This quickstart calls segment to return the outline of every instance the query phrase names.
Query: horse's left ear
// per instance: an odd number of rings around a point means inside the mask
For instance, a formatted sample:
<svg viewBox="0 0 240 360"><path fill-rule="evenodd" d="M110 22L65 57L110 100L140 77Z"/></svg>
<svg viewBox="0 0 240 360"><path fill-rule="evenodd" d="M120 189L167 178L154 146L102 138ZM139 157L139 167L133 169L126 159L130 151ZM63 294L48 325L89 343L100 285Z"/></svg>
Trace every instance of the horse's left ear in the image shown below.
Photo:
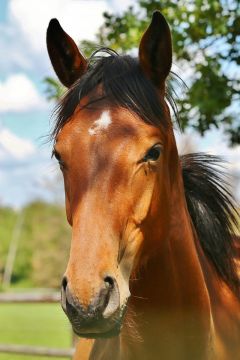
<svg viewBox="0 0 240 360"><path fill-rule="evenodd" d="M165 87L165 81L170 71L172 63L172 46L171 35L169 27L167 22L164 17L159 11L155 11L153 14L151 23L145 32L141 40L139 48L139 57L140 65L145 74L159 89L164 91Z"/></svg>
<svg viewBox="0 0 240 360"><path fill-rule="evenodd" d="M52 19L49 24L47 31L47 46L50 59L54 69L61 83L67 87L69 87L78 79L82 76L85 71L87 67L87 62L83 55L80 52L77 46L74 41L62 28L60 24L57 19Z"/></svg>

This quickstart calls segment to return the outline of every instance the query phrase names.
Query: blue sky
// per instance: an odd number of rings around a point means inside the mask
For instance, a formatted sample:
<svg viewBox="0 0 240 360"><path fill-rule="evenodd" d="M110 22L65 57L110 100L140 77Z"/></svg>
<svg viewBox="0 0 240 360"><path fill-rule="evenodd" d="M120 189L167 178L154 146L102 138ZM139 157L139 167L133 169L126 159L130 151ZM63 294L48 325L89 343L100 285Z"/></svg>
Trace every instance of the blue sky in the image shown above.
<svg viewBox="0 0 240 360"><path fill-rule="evenodd" d="M59 193L59 187L53 188L59 176L56 164L50 158L50 144L44 144L43 136L48 134L51 126L50 119L54 104L46 101L44 80L45 76L54 76L47 53L45 42L45 34L49 20L53 17L57 17L64 28L77 42L82 39L94 39L94 35L102 23L102 12L106 10L113 11L122 11L129 5L136 2L131 0L40 0L0 0L0 138L0 203L18 207L31 200L39 197L50 200L57 197ZM233 150L227 148L226 142L220 132L212 131L203 139L199 138L196 134L192 134L189 141L189 134L182 139L177 135L181 147L190 142L198 150L206 150L224 155L228 160L232 161L231 168L235 174L240 174L239 158L240 154L240 147Z"/></svg>

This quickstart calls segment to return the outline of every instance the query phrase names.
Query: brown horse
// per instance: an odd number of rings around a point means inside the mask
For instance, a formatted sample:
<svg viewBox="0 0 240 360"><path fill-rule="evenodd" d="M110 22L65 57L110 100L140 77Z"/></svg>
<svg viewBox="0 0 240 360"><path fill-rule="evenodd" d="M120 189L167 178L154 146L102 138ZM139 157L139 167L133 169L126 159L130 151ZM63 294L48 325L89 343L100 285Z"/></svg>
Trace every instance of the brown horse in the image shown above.
<svg viewBox="0 0 240 360"><path fill-rule="evenodd" d="M52 135L54 142L53 153L59 162L64 177L67 219L72 227L72 238L69 262L62 284L62 306L72 325L74 331L80 338L74 359L144 360L151 359L240 359L240 286L235 267L232 231L235 220L235 210L218 166L219 158L202 154L191 154L180 158L177 151L169 108L172 102L165 83L172 65L172 48L170 31L166 20L159 12L155 12L150 25L142 37L139 49L139 60L128 56L119 56L109 49L101 49L103 56L98 51L87 61L79 51L73 40L65 33L56 19L51 20L47 33L47 45L52 64L60 80L69 90L59 104L57 119Z"/></svg>

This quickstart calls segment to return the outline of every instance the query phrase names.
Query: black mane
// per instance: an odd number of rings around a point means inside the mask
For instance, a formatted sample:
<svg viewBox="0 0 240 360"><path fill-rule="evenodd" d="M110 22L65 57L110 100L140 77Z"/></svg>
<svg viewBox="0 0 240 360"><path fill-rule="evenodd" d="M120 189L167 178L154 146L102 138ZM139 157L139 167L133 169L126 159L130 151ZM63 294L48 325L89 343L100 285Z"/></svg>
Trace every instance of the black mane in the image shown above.
<svg viewBox="0 0 240 360"><path fill-rule="evenodd" d="M234 261L234 257L236 254L236 248L233 240L237 238L234 234L234 227L237 226L237 212L229 188L226 176L223 172L223 162L219 157L202 153L194 153L181 156L182 171L187 205L202 248L204 252L215 268L220 277L227 283L238 296L240 295L240 283Z"/></svg>
<svg viewBox="0 0 240 360"><path fill-rule="evenodd" d="M97 101L106 99L110 104L123 107L140 116L146 122L156 126L162 126L166 127L168 123L164 114L163 104L160 103L156 89L150 80L147 79L141 69L138 60L127 55L120 56L112 50L107 48L101 48L94 53L89 60L87 72L70 88L60 102L56 110L56 122L50 138L54 140L61 129L71 117L82 98L90 93L99 85L101 85L101 94L98 93L96 97L91 99L86 106L92 106ZM177 108L171 89L166 93L166 98L178 122ZM172 81L178 82L179 78L176 74L171 73Z"/></svg>

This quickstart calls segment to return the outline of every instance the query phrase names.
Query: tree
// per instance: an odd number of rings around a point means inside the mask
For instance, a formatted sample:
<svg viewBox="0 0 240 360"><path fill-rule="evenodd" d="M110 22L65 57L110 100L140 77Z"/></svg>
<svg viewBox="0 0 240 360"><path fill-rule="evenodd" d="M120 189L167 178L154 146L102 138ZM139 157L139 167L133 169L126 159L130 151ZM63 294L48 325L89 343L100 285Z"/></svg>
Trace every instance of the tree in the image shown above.
<svg viewBox="0 0 240 360"><path fill-rule="evenodd" d="M178 66L178 73L180 77L187 71L190 75L188 81L188 86L176 101L178 105L181 126L183 130L191 126L202 135L210 128L222 126L227 134L231 145L240 144L240 108L239 104L240 96L240 0L211 0L176 0L172 1L164 0L139 0L137 7L130 7L120 15L104 13L104 23L99 30L95 42L83 41L80 48L85 50L87 57L98 46L107 46L121 53L125 53L137 47L142 34L148 25L154 10L158 9L164 14L170 25L172 33L174 54L174 61ZM52 98L56 98L58 94L53 87ZM59 87L56 82L55 89ZM173 82L172 87L177 85Z"/></svg>

